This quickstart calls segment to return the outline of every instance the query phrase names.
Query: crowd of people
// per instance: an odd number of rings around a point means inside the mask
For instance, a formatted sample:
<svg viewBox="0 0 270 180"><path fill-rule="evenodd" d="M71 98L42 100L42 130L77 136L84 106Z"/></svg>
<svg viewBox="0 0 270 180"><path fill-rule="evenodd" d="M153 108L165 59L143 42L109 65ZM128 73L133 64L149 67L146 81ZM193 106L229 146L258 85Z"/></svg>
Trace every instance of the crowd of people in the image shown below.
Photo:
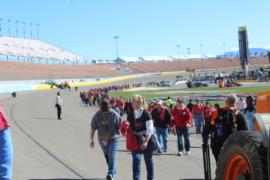
<svg viewBox="0 0 270 180"><path fill-rule="evenodd" d="M187 103L181 98L173 99L168 97L166 101L158 100L147 103L143 96L139 95L134 95L128 99L122 97L118 98L114 98L108 94L113 91L128 89L128 85L122 86L112 86L103 88L91 89L87 92L80 92L83 103L83 96L94 96L91 101L87 102L90 106L99 105L100 109L92 118L90 132L90 147L95 148L94 138L96 130L98 133L98 140L104 155L108 168L107 179L110 180L116 178L116 156L119 144L120 133L126 137L126 148L131 151L132 158L133 176L133 180L139 180L141 172L141 158L144 157L147 174L147 180L154 180L154 168L153 153L167 153L168 149L168 144L167 142L169 131L176 136L177 152L176 156L190 155L190 127L195 126L195 133L202 136L203 146L207 146L210 138L212 152L216 160L219 158L222 145L226 140L234 131L245 130L253 130L254 126L254 115L256 111L254 96L242 97L238 100L238 96L232 95L228 96L225 106L221 108L218 104L212 105L208 102L203 103L200 99L195 99L194 104L191 98ZM1 153L0 158L0 177L10 179L12 170L12 146L8 122L4 114L2 107L0 105L0 133ZM58 91L56 98L57 118L61 120L61 107L63 102Z"/></svg>
<svg viewBox="0 0 270 180"><path fill-rule="evenodd" d="M166 153L168 149L168 144L167 142L169 131L176 136L177 144L177 156L190 155L190 127L195 126L195 133L201 135L203 144L207 144L210 136L212 152L217 161L220 150L227 137L234 132L234 127L228 128L226 123L217 121L218 118L224 119L226 111L237 120L237 130L245 130L253 128L253 123L255 110L255 101L252 96L248 96L245 101L242 96L238 102L235 95L228 96L225 106L221 108L218 104L212 105L208 102L203 103L200 99L195 99L195 103L191 98L187 103L180 97L173 101L169 96L166 101L158 100L147 104L142 95L135 95L127 99L122 97L118 98L114 98L105 93L101 97L101 101L100 110L94 116L91 125L91 139L90 146L94 147L94 131L98 130L99 143L104 153L105 158L108 165L108 170L107 179L114 179L116 175L115 166L115 158L119 142L120 133L126 137L126 148L131 151L132 156L133 176L134 180L140 180L140 171L141 156L144 156L147 174L147 180L154 180L154 172L153 153ZM219 133L214 132L219 128Z"/></svg>

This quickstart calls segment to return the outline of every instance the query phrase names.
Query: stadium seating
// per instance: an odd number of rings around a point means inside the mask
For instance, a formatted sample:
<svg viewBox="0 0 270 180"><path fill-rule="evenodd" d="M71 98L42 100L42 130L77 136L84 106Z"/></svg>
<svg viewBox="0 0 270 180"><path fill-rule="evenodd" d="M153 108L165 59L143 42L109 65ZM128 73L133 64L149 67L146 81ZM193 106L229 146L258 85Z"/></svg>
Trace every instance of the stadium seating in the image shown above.
<svg viewBox="0 0 270 180"><path fill-rule="evenodd" d="M8 37L0 37L0 55L16 57L24 58L43 59L61 61L82 61L86 60L84 57L77 55L58 47L43 41L39 40L27 39Z"/></svg>

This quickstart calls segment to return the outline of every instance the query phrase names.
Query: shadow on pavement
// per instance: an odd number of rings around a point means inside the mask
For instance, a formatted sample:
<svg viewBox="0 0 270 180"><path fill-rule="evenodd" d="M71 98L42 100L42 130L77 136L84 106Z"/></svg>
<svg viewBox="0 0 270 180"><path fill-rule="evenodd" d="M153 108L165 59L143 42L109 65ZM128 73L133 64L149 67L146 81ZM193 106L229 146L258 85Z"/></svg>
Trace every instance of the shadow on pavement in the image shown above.
<svg viewBox="0 0 270 180"><path fill-rule="evenodd" d="M41 120L58 120L56 118L52 118L42 117L34 117L34 119Z"/></svg>

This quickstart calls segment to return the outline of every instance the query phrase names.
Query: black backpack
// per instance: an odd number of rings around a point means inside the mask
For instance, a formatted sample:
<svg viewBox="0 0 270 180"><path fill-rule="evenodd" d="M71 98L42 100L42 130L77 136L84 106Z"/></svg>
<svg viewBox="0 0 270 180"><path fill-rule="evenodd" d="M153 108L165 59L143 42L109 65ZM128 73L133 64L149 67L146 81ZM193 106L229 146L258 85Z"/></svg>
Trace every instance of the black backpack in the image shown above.
<svg viewBox="0 0 270 180"><path fill-rule="evenodd" d="M212 133L211 134L212 140L216 141L214 142L222 143L233 133L237 130L236 116L237 112L230 109L225 109L222 108L218 109L218 114L213 125Z"/></svg>

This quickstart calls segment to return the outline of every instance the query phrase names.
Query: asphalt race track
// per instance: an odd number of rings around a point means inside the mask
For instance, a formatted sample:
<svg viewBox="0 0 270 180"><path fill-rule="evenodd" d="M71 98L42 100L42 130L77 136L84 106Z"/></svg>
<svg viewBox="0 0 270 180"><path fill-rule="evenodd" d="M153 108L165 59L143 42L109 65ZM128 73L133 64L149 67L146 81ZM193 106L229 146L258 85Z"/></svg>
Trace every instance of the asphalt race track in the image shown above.
<svg viewBox="0 0 270 180"><path fill-rule="evenodd" d="M82 106L79 100L79 92L75 92L73 88L70 93L68 90L60 90L63 101L63 120L57 120L56 115L56 110L54 106L56 93L56 90L29 92L19 92L17 98L13 98L8 94L0 94L0 102L4 105L6 114L10 122L14 147L14 157L13 180L58 180L62 179L75 180L79 179L98 180L104 179L107 171L104 157L97 141L94 149L90 149L89 144L89 125L92 115L98 109ZM191 134L191 155L180 157L176 156L177 150L176 141L176 137L170 134L169 137L169 145L168 152L161 155L154 155L156 180L176 180L183 179L188 180L203 179L203 165L202 158L201 139L200 135ZM125 150L125 138L122 136L117 159L117 180L132 180L132 161L131 154ZM146 172L143 160L142 163L142 180L146 179ZM212 156L212 175L214 178L215 162Z"/></svg>

